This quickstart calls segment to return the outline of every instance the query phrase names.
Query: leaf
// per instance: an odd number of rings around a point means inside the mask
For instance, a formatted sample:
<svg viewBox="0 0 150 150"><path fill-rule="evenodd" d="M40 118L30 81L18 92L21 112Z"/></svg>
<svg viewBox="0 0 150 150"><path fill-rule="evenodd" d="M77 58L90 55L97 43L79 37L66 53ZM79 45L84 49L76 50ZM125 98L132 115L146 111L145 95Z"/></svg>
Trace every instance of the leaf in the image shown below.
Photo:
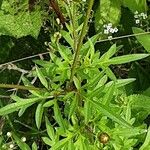
<svg viewBox="0 0 150 150"><path fill-rule="evenodd" d="M73 80L75 85L78 90L81 88L80 82L78 78L75 76L74 75Z"/></svg>
<svg viewBox="0 0 150 150"><path fill-rule="evenodd" d="M34 87L30 82L28 79L23 76L22 78L21 78L25 86L29 86ZM29 92L38 97L41 97L41 95L40 91L30 90L29 91Z"/></svg>
<svg viewBox="0 0 150 150"><path fill-rule="evenodd" d="M67 42L68 42L72 49L73 49L74 45L73 47L74 43L74 42L69 33L70 32L64 31L66 30L61 30L60 32L61 34Z"/></svg>
<svg viewBox="0 0 150 150"><path fill-rule="evenodd" d="M65 129L64 121L62 117L61 112L58 106L57 101L55 101L54 106L54 115L55 119L59 125L64 131Z"/></svg>
<svg viewBox="0 0 150 150"><path fill-rule="evenodd" d="M19 137L14 133L12 134L14 139L18 146L21 150L31 150L29 146L25 143L21 141Z"/></svg>
<svg viewBox="0 0 150 150"><path fill-rule="evenodd" d="M132 126L118 115L112 111L109 107L102 104L96 101L91 100L85 97L84 98L88 101L90 101L93 105L95 107L104 115L108 117L114 121L115 121L120 124L128 128L132 128Z"/></svg>
<svg viewBox="0 0 150 150"><path fill-rule="evenodd" d="M17 110L28 105L32 105L32 104L37 102L43 99L41 98L31 98L29 99L24 99L24 101L20 101L15 103L9 104L1 108L0 109L0 116L6 115L16 111L19 111Z"/></svg>
<svg viewBox="0 0 150 150"><path fill-rule="evenodd" d="M89 90L93 90L96 86L102 77L104 76L105 72L103 71L100 72L96 75L95 76L94 75L92 79L88 81L88 83L81 87L84 88L88 88Z"/></svg>
<svg viewBox="0 0 150 150"><path fill-rule="evenodd" d="M147 52L150 52L150 34L146 34L144 35L136 35L136 37L139 42L140 43L141 43L143 47L144 47ZM147 33L145 31L139 28L133 27L132 29L134 34L143 33Z"/></svg>
<svg viewBox="0 0 150 150"><path fill-rule="evenodd" d="M150 141L150 126L149 126L145 140L142 146L141 146L139 150L148 150L149 149Z"/></svg>
<svg viewBox="0 0 150 150"><path fill-rule="evenodd" d="M32 145L32 150L38 150L37 144L34 142Z"/></svg>
<svg viewBox="0 0 150 150"><path fill-rule="evenodd" d="M132 108L138 109L136 108L142 108L148 111L149 111L150 107L150 97L149 96L141 95L135 95L137 94L129 96L129 99L133 100L132 101L132 106L131 104Z"/></svg>
<svg viewBox="0 0 150 150"><path fill-rule="evenodd" d="M113 58L108 60L108 61L102 63L105 65L111 65L122 64L134 61L139 60L145 58L149 56L149 54L129 54L131 55L126 55L122 56L114 57Z"/></svg>
<svg viewBox="0 0 150 150"><path fill-rule="evenodd" d="M62 149L65 144L67 144L70 139L68 136L67 138L65 138L59 141L52 146L52 150L56 150L61 148Z"/></svg>
<svg viewBox="0 0 150 150"><path fill-rule="evenodd" d="M129 78L127 79L119 79L115 81L115 85L116 85L117 88L122 87L126 85L135 81L137 79L133 78ZM110 87L114 82L114 81L111 81L107 83L106 86L106 87Z"/></svg>
<svg viewBox="0 0 150 150"><path fill-rule="evenodd" d="M115 86L116 85L112 84L107 91L104 97L103 96L102 104L107 105L105 106L109 106L110 102L113 97L113 95L115 90Z"/></svg>
<svg viewBox="0 0 150 150"><path fill-rule="evenodd" d="M49 100L49 101L44 103L43 106L44 107L52 107L50 106L54 105L54 100Z"/></svg>
<svg viewBox="0 0 150 150"><path fill-rule="evenodd" d="M0 35L6 35L13 36L17 38L19 38L25 36L30 35L36 38L38 37L41 28L42 22L41 15L41 11L37 9L34 11L30 13L29 11L24 11L23 7L22 10L16 14L14 15L10 13L5 13L2 11L0 11Z"/></svg>
<svg viewBox="0 0 150 150"><path fill-rule="evenodd" d="M61 48L59 44L57 44L58 49L60 54L63 59L69 63L70 63L69 57L67 53L66 54L66 49L68 48L61 46Z"/></svg>
<svg viewBox="0 0 150 150"><path fill-rule="evenodd" d="M124 6L129 8L133 13L136 11L142 12L146 12L147 9L146 4L146 0L139 0L141 1L137 0L131 0L133 1L129 0L123 0L123 4Z"/></svg>
<svg viewBox="0 0 150 150"><path fill-rule="evenodd" d="M78 95L76 94L74 98L73 96L73 99L70 105L69 114L69 120L75 111L78 105Z"/></svg>
<svg viewBox="0 0 150 150"><path fill-rule="evenodd" d="M55 135L54 130L47 117L45 117L46 127L48 135L51 139L53 141L55 137Z"/></svg>
<svg viewBox="0 0 150 150"><path fill-rule="evenodd" d="M116 81L117 79L115 75L109 67L106 67L108 68L103 69L106 73L106 74L111 80Z"/></svg>
<svg viewBox="0 0 150 150"><path fill-rule="evenodd" d="M90 119L91 113L91 103L88 101L87 100L84 104L84 112L85 120L85 124L89 124L88 123Z"/></svg>
<svg viewBox="0 0 150 150"><path fill-rule="evenodd" d="M37 75L44 87L45 86L48 90L48 84L46 79L45 78L45 77L41 71L37 66L36 69Z"/></svg>
<svg viewBox="0 0 150 150"><path fill-rule="evenodd" d="M46 144L50 146L54 145L53 144L53 142L47 137L42 137L42 139L44 142Z"/></svg>
<svg viewBox="0 0 150 150"><path fill-rule="evenodd" d="M117 49L116 44L112 45L108 51L101 56L100 61L105 61L109 60L110 56L111 57L116 53Z"/></svg>
<svg viewBox="0 0 150 150"><path fill-rule="evenodd" d="M43 114L44 109L43 108L43 102L39 103L36 109L35 116L35 120L37 128L39 129L41 125Z"/></svg>
<svg viewBox="0 0 150 150"><path fill-rule="evenodd" d="M81 55L84 56L87 54L89 47L90 49L91 43L92 42L94 46L95 44L98 39L100 35L99 34L95 34L97 35L92 36L86 43L82 45L81 50ZM89 42L90 39L91 42Z"/></svg>

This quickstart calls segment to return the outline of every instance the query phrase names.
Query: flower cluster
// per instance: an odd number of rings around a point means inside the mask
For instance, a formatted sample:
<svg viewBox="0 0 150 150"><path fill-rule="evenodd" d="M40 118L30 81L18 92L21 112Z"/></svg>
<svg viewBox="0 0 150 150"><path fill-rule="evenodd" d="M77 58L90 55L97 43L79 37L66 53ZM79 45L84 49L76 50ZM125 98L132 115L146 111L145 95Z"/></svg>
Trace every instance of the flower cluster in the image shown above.
<svg viewBox="0 0 150 150"><path fill-rule="evenodd" d="M16 144L14 139L13 138L12 132L7 132L6 137L7 135L7 140L4 142L7 142L2 145L2 149L6 149L11 150L17 149L18 146ZM22 142L26 142L26 137L22 137L21 140Z"/></svg>
<svg viewBox="0 0 150 150"><path fill-rule="evenodd" d="M143 13L144 12L140 13L137 11L134 13L135 22L136 24L140 24L142 20L143 20L147 19L147 14Z"/></svg>
<svg viewBox="0 0 150 150"><path fill-rule="evenodd" d="M112 37L111 35L114 33L117 33L118 32L118 28L117 27L113 27L112 23L108 23L108 24L103 25L104 29L104 34L109 35L108 38L109 39L113 38Z"/></svg>

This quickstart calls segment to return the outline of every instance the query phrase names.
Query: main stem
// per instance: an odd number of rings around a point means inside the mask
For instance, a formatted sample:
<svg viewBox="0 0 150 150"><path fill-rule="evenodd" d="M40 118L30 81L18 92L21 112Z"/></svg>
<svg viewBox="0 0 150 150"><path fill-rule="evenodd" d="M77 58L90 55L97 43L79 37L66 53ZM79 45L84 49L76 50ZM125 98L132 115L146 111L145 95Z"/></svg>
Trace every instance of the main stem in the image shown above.
<svg viewBox="0 0 150 150"><path fill-rule="evenodd" d="M88 8L86 14L82 30L79 38L77 48L75 52L75 56L73 62L71 70L70 83L72 83L75 72L76 67L78 59L80 52L81 47L83 42L83 40L85 36L87 31L86 31L88 23L89 18L90 16L90 12L91 12L94 1L95 0L89 0Z"/></svg>

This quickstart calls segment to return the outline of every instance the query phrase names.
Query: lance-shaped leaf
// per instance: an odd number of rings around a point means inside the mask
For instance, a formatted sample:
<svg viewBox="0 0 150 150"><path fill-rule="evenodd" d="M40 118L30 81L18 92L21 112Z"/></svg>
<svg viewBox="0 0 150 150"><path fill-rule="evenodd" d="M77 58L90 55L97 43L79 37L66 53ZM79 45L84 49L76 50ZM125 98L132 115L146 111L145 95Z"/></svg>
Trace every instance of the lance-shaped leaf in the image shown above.
<svg viewBox="0 0 150 150"><path fill-rule="evenodd" d="M132 128L132 126L126 121L117 114L110 109L110 107L108 107L96 101L94 101L85 97L84 97L86 100L91 102L95 108L96 108L104 115L105 115L111 119L119 124L120 124L128 128Z"/></svg>
<svg viewBox="0 0 150 150"><path fill-rule="evenodd" d="M0 116L6 115L19 110L21 108L31 104L32 106L32 104L37 102L41 100L41 98L31 98L29 99L25 99L22 101L21 101L7 105L1 108L0 109Z"/></svg>

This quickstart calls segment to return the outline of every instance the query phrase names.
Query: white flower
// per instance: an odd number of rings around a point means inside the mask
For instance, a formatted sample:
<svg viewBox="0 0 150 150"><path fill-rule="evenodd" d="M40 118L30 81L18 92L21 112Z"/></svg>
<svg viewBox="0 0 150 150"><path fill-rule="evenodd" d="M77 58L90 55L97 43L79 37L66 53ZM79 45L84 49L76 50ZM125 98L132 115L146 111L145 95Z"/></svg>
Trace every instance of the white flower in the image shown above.
<svg viewBox="0 0 150 150"><path fill-rule="evenodd" d="M143 17L143 19L146 19L147 18L147 14L144 14Z"/></svg>
<svg viewBox="0 0 150 150"><path fill-rule="evenodd" d="M135 11L134 14L138 14L138 11Z"/></svg>
<svg viewBox="0 0 150 150"><path fill-rule="evenodd" d="M56 21L59 26L60 23L60 19L58 18L56 18Z"/></svg>
<svg viewBox="0 0 150 150"><path fill-rule="evenodd" d="M108 36L108 39L111 40L112 38L112 36Z"/></svg>
<svg viewBox="0 0 150 150"><path fill-rule="evenodd" d="M114 29L115 33L118 32L118 28L116 26Z"/></svg>
<svg viewBox="0 0 150 150"><path fill-rule="evenodd" d="M138 19L134 21L137 23L135 24L139 24L140 22L140 20Z"/></svg>
<svg viewBox="0 0 150 150"><path fill-rule="evenodd" d="M22 137L21 139L23 143L24 142L26 141L26 137Z"/></svg>
<svg viewBox="0 0 150 150"><path fill-rule="evenodd" d="M109 34L109 32L106 28L104 31L104 34Z"/></svg>
<svg viewBox="0 0 150 150"><path fill-rule="evenodd" d="M14 148L14 144L10 144L9 147L9 148L13 149L11 148Z"/></svg>
<svg viewBox="0 0 150 150"><path fill-rule="evenodd" d="M11 137L12 135L12 133L11 132L7 132L7 137Z"/></svg>
<svg viewBox="0 0 150 150"><path fill-rule="evenodd" d="M115 33L115 31L112 27L110 30L110 33Z"/></svg>
<svg viewBox="0 0 150 150"><path fill-rule="evenodd" d="M140 17L136 14L135 16L134 14L134 18L137 18Z"/></svg>

